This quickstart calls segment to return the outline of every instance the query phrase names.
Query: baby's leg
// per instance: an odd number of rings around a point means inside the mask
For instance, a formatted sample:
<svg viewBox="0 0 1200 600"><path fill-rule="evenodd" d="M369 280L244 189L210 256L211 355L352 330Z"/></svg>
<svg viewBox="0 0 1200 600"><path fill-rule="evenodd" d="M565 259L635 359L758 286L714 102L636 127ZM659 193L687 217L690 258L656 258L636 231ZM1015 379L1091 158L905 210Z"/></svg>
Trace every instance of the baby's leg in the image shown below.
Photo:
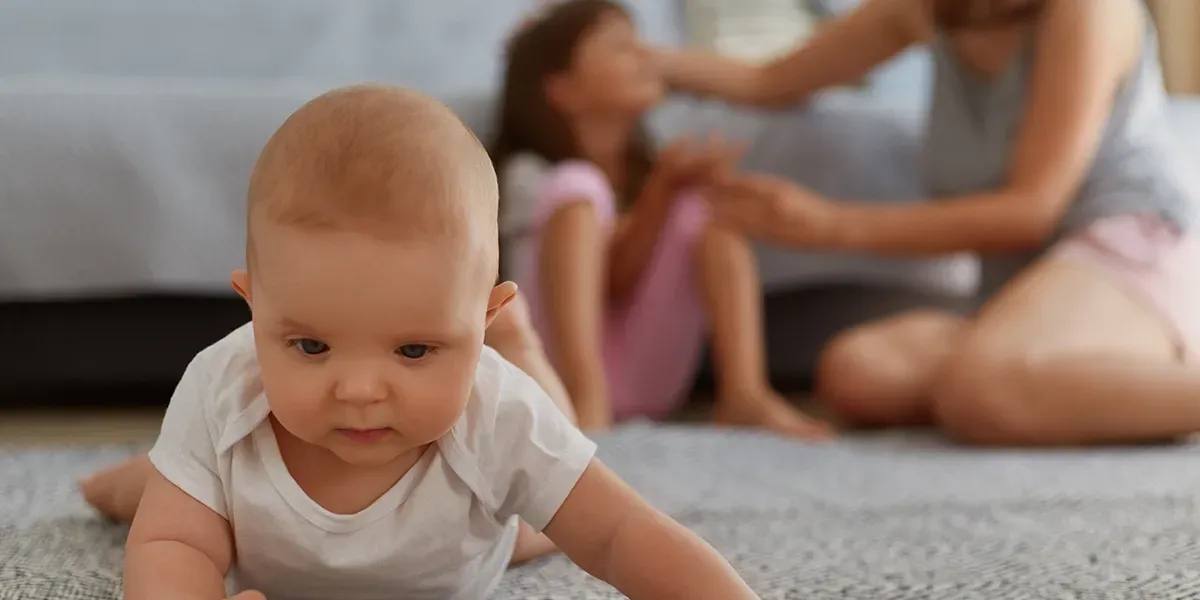
<svg viewBox="0 0 1200 600"><path fill-rule="evenodd" d="M119 523L131 523L133 519L147 482L154 469L147 455L143 453L130 458L118 464L99 471L85 479L80 484L82 493L86 502L103 515Z"/></svg>
<svg viewBox="0 0 1200 600"><path fill-rule="evenodd" d="M832 432L829 427L806 416L771 387L767 371L763 330L762 293L752 250L744 237L715 223L705 228L696 247L695 257L704 303L712 329L713 354L718 387L714 416L717 422L738 426L760 426L780 433L813 439L828 438Z"/></svg>

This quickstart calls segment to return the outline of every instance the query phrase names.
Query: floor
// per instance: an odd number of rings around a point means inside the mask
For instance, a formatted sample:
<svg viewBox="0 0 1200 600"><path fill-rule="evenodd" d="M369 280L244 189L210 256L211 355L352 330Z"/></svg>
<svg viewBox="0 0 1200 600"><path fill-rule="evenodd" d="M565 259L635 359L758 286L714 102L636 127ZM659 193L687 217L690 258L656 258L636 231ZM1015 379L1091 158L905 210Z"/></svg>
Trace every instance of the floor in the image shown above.
<svg viewBox="0 0 1200 600"><path fill-rule="evenodd" d="M139 408L97 410L77 409L0 411L0 446L11 445L25 446L56 445L89 445L109 443L124 444L152 443L157 433L162 417L162 409Z"/></svg>

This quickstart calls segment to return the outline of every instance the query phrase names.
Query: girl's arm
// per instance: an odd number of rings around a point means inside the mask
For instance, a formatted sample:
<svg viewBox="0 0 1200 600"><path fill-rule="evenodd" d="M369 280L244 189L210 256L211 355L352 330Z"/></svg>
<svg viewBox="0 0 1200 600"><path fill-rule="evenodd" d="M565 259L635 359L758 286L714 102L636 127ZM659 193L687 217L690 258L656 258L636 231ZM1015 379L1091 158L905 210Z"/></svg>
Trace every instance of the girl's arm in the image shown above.
<svg viewBox="0 0 1200 600"><path fill-rule="evenodd" d="M923 254L962 251L1000 251L1036 248L1050 235L1078 189L1093 160L1117 90L1137 58L1141 42L1141 29L1130 25L1140 21L1140 8L1131 0L1052 0L1040 19L1030 92L1014 144L1007 184L994 192L940 200L934 203L891 206L847 205L841 218L840 246L848 249L889 254Z"/></svg>
<svg viewBox="0 0 1200 600"><path fill-rule="evenodd" d="M810 41L791 53L765 64L757 65L698 51L659 50L659 61L671 86L685 92L712 97L731 103L754 106L778 106L792 104L823 88L858 80L879 65L925 37L928 28L925 7L927 0L869 0L850 13L822 27Z"/></svg>
<svg viewBox="0 0 1200 600"><path fill-rule="evenodd" d="M226 596L224 579L233 558L233 543L229 525L225 519L177 487L155 470L147 484L128 538L124 582L126 600L223 600Z"/></svg>
<svg viewBox="0 0 1200 600"><path fill-rule="evenodd" d="M662 179L651 177L643 188L631 211L618 218L608 254L608 286L609 296L616 304L628 297L636 287L650 260L661 233L668 219L676 190Z"/></svg>

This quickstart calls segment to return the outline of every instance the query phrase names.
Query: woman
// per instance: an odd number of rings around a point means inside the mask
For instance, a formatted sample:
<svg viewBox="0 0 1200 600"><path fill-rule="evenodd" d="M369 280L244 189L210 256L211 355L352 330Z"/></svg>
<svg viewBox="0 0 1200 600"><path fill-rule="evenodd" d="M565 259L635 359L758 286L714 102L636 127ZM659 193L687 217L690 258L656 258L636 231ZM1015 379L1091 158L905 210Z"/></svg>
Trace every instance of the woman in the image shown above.
<svg viewBox="0 0 1200 600"><path fill-rule="evenodd" d="M675 87L737 103L763 106L792 103L823 87L853 81L911 45L928 44L936 68L925 148L924 177L935 202L883 206L831 201L792 184L762 175L728 179L714 197L718 214L750 233L799 249L836 249L899 256L973 251L984 256L983 307L970 319L928 310L899 315L850 330L831 342L821 354L818 390L837 413L865 425L893 425L935 422L963 442L1000 445L1061 445L1119 443L1168 438L1200 430L1200 373L1192 354L1200 347L1200 254L1193 192L1172 160L1154 28L1146 7L1137 0L869 0L828 27L802 48L769 64L754 66L697 54L662 51L660 64Z"/></svg>

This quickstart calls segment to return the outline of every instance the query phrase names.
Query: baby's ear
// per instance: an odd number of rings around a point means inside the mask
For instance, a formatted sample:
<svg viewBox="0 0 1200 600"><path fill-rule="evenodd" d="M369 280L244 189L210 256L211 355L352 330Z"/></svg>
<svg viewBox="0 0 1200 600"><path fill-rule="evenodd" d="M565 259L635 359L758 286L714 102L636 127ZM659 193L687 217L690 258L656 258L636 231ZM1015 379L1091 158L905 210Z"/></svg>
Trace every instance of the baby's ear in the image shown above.
<svg viewBox="0 0 1200 600"><path fill-rule="evenodd" d="M493 321L502 309L512 301L516 297L517 289L516 284L510 281L505 281L494 286L490 293L486 317L486 326L490 326Z"/></svg>
<svg viewBox="0 0 1200 600"><path fill-rule="evenodd" d="M252 306L251 295L251 286L250 277L247 270L237 269L231 275L231 284L235 291L245 300L247 304Z"/></svg>

